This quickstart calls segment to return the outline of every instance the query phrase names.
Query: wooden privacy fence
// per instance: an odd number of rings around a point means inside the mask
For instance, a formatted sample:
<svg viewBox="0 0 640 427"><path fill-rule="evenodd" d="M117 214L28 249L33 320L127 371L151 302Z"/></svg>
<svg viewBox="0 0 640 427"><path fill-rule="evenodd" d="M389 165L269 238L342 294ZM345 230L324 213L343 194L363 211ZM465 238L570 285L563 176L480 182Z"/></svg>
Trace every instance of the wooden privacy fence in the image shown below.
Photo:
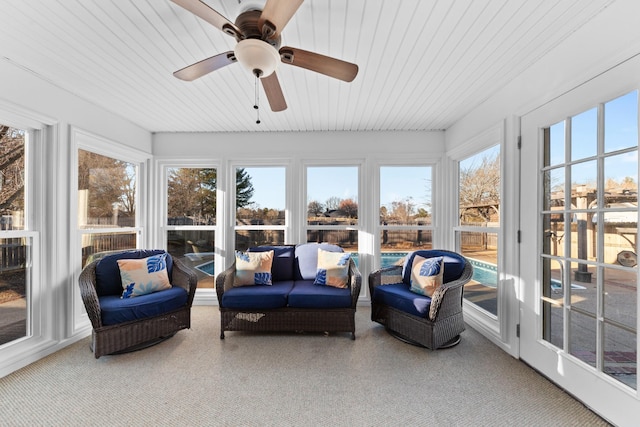
<svg viewBox="0 0 640 427"><path fill-rule="evenodd" d="M7 239L1 239L0 250L0 272L3 272L19 270L25 268L27 253L27 248L23 239L21 238L9 238Z"/></svg>

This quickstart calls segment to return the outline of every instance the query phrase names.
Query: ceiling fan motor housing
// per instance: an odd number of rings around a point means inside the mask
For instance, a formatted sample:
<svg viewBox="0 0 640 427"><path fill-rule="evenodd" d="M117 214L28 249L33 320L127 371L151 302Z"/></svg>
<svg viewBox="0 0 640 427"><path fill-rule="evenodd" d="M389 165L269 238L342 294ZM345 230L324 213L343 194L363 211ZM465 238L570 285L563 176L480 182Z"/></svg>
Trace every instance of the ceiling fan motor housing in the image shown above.
<svg viewBox="0 0 640 427"><path fill-rule="evenodd" d="M239 15L234 23L241 31L244 38L236 37L238 42L234 50L235 55L238 61L255 76L262 78L267 77L275 71L280 61L280 55L278 52L280 45L281 37L279 36L273 39L267 39L261 28L258 28L258 21L261 15L261 10L247 10ZM271 23L267 22L265 27Z"/></svg>

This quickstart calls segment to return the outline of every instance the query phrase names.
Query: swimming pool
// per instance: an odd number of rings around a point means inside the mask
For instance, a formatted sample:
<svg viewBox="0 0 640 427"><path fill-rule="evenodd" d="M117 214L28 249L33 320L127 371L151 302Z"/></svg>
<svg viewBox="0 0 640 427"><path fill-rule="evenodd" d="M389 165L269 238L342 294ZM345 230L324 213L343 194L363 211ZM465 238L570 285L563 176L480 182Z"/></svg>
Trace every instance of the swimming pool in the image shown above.
<svg viewBox="0 0 640 427"><path fill-rule="evenodd" d="M474 259L468 258L474 268L472 280L476 281L488 287L497 288L497 265L487 263ZM555 279L551 279L551 290L555 292L561 291L562 285L560 281ZM584 286L573 283L571 285L572 290L586 290Z"/></svg>
<svg viewBox="0 0 640 427"><path fill-rule="evenodd" d="M195 268L201 271L209 276L214 276L214 261L210 261L205 263L195 266Z"/></svg>

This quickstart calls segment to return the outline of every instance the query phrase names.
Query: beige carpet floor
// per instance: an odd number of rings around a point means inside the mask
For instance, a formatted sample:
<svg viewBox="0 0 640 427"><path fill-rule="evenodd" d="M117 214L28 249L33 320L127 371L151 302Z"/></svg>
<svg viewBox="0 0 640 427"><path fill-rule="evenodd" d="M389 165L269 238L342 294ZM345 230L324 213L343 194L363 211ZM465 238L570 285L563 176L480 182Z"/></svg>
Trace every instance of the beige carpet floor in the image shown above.
<svg viewBox="0 0 640 427"><path fill-rule="evenodd" d="M355 342L347 334L254 334L230 332L222 342L219 338L219 313L216 307L200 306L193 309L191 330L182 331L161 344L137 352L94 359L87 338L0 380L0 425L21 426L116 426L120 425L143 426L443 426L598 426L607 424L595 414L526 365L504 353L474 330L467 328L459 345L451 349L432 351L405 344L388 335L382 327L371 322L368 308L358 308Z"/></svg>

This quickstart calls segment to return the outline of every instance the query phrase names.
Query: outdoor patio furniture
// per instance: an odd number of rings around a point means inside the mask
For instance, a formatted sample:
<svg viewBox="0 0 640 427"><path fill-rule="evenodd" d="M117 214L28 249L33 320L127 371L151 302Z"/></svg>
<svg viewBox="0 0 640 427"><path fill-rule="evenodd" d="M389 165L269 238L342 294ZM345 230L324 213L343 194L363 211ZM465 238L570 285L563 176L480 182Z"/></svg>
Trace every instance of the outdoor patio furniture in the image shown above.
<svg viewBox="0 0 640 427"><path fill-rule="evenodd" d="M89 263L83 270L79 279L81 296L93 328L91 348L96 358L109 354L114 354L141 349L157 343L172 336L181 329L190 328L190 313L197 283L196 274L181 262L162 250L135 250L115 253ZM123 295L122 278L118 260L143 260L153 256L167 254L162 258L168 279L167 289L129 298Z"/></svg>
<svg viewBox="0 0 640 427"><path fill-rule="evenodd" d="M455 346L460 340L460 334L465 328L462 308L463 286L471 279L473 270L472 266L465 257L457 253L445 250L420 250L407 254L404 265L384 268L372 272L369 276L369 286L372 306L371 320L385 326L386 330L394 336L407 342L433 349ZM442 257L444 270L441 285L437 287L431 296L423 295L411 290L411 278L413 262L416 256L429 260Z"/></svg>
<svg viewBox="0 0 640 427"><path fill-rule="evenodd" d="M249 248L248 253L263 252L272 252L271 284L237 284L237 262L219 274L216 280L216 287L221 317L221 340L225 337L225 331L284 332L351 332L351 338L355 340L355 312L361 286L361 275L352 258L339 246L325 243L308 243L299 245L260 246ZM344 287L336 287L327 283L320 285L316 280L320 270L318 262L320 250L345 256Z"/></svg>

